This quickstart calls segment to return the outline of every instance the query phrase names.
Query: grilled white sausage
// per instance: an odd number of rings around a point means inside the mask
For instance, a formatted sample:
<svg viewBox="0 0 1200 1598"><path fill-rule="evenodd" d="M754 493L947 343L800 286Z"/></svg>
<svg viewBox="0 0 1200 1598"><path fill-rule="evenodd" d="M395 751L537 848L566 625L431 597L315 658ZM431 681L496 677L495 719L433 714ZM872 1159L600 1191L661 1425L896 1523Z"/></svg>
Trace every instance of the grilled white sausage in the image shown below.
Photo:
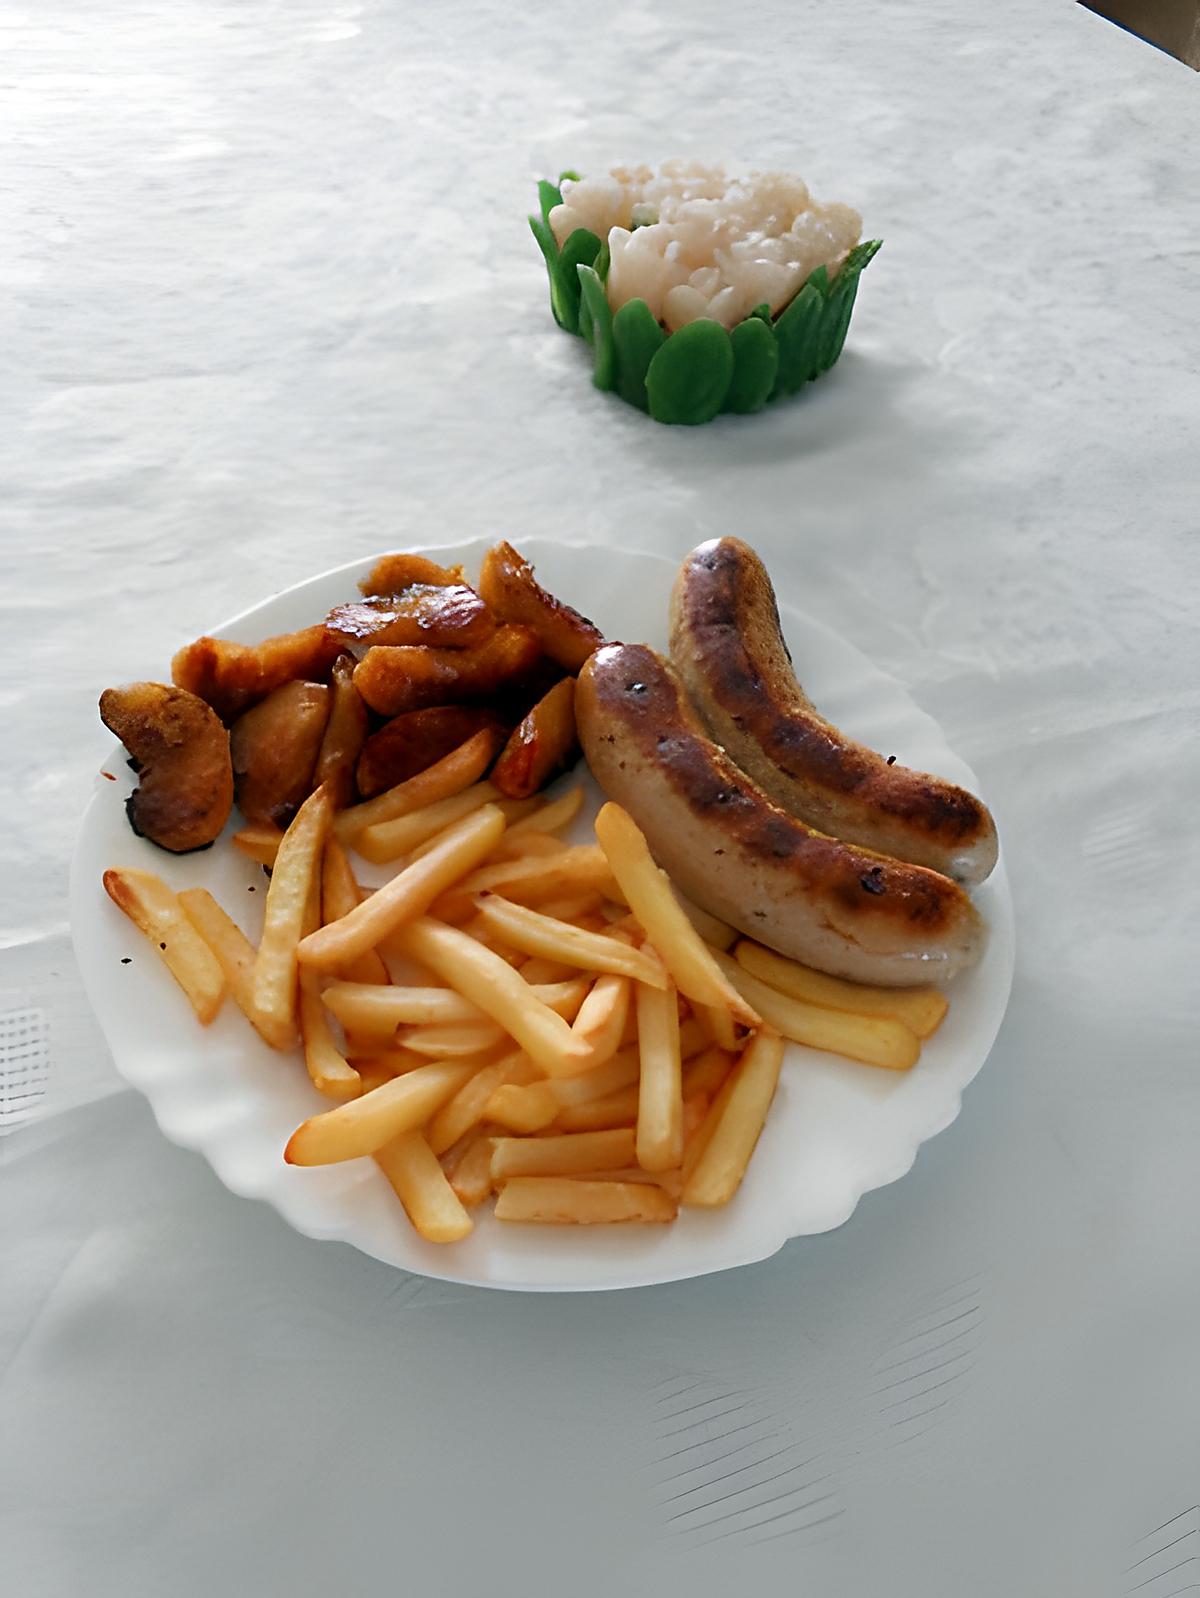
<svg viewBox="0 0 1200 1598"><path fill-rule="evenodd" d="M782 633L773 588L759 556L742 541L727 536L698 546L684 561L674 587L671 608L671 654L692 704L715 741L784 809L822 832L935 870L971 885L985 880L997 861L998 845L993 818L979 799L949 782L894 764L843 734L815 710L798 683Z"/></svg>
<svg viewBox="0 0 1200 1598"><path fill-rule="evenodd" d="M613 645L598 650L584 666L578 681L577 712L580 735L591 768L603 789L630 812L646 835L651 851L681 890L703 908L779 952L848 979L899 986L943 981L977 960L984 943L983 924L965 892L949 879L921 866L903 863L817 833L779 808L703 732L670 665L645 645Z"/></svg>

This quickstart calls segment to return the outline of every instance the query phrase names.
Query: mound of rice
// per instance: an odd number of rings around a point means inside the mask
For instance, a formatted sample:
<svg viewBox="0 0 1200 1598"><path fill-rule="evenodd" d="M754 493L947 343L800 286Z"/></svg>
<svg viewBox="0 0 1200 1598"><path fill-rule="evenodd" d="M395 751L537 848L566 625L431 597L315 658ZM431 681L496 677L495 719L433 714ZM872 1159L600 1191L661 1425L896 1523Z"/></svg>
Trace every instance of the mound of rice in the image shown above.
<svg viewBox="0 0 1200 1598"><path fill-rule="evenodd" d="M672 332L702 317L732 328L764 302L774 316L788 304L814 270L825 265L831 277L861 236L861 216L847 205L815 203L801 180L781 173L752 173L743 178L729 178L723 167L676 160L662 165L657 173L647 166L614 168L607 176L561 181L562 204L550 209L548 220L560 248L577 228L586 228L608 243L610 258L606 289L613 310L636 298L643 298L653 315Z"/></svg>

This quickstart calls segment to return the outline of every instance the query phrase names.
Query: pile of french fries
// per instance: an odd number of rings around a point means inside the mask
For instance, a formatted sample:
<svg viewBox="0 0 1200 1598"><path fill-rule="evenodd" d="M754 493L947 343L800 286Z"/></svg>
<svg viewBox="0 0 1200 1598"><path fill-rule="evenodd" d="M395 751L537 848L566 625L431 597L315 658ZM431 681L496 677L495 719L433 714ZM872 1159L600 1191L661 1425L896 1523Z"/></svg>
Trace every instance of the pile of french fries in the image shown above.
<svg viewBox="0 0 1200 1598"><path fill-rule="evenodd" d="M570 845L560 836L581 812L581 788L552 799L508 800L484 778L495 747L478 734L429 768L374 798L336 812L328 784L308 796L285 832L261 825L242 829L233 842L272 873L257 948L203 888L174 893L150 871L109 870L104 887L153 945L206 1024L229 994L265 1043L282 1052L300 1048L313 1086L333 1104L297 1127L282 1154L296 1167L373 1158L423 1239L448 1244L472 1232L472 1210L493 1195L499 1221L546 1223L669 1222L682 1206L721 1207L737 1192L773 1101L787 1038L894 1071L910 1068L947 1009L937 991L872 989L820 975L759 947L678 897L627 812L610 802L596 816L594 844ZM397 870L373 892L359 887L350 853Z"/></svg>

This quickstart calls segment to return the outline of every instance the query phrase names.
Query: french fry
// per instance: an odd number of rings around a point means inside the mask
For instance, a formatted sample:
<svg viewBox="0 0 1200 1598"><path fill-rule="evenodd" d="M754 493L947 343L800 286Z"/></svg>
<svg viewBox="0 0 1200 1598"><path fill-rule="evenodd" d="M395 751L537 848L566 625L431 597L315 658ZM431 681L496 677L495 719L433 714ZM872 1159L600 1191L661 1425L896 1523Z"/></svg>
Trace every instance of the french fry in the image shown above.
<svg viewBox="0 0 1200 1598"><path fill-rule="evenodd" d="M783 994L758 979L726 954L716 956L727 974L761 1014L765 1022L792 1041L885 1069L906 1070L916 1064L921 1046L915 1034L899 1022L883 1016L864 1016L823 1008Z"/></svg>
<svg viewBox="0 0 1200 1598"><path fill-rule="evenodd" d="M421 916L442 891L484 857L505 828L504 818L496 807L485 805L450 829L437 849L403 870L342 919L306 937L299 947L299 961L326 969L344 967L394 932L398 925Z"/></svg>
<svg viewBox="0 0 1200 1598"><path fill-rule="evenodd" d="M460 794L479 782L490 764L494 753L494 739L488 730L481 730L451 753L408 780L363 803L342 811L335 820L334 831L343 844L353 846L356 836L368 827L388 823Z"/></svg>
<svg viewBox="0 0 1200 1598"><path fill-rule="evenodd" d="M188 998L201 1024L208 1025L218 1013L226 988L226 978L219 960L188 916L174 892L157 875L140 869L106 870L102 883L109 897L147 938Z"/></svg>
<svg viewBox="0 0 1200 1598"><path fill-rule="evenodd" d="M603 901L599 894L586 893L576 896L550 900L537 906L541 913L551 919L571 923L580 931L595 932L603 930L604 924L602 920L593 921L592 917Z"/></svg>
<svg viewBox="0 0 1200 1598"><path fill-rule="evenodd" d="M193 888L180 891L177 897L187 916L215 956L222 969L230 993L238 1007L257 1030L258 1019L253 1000L253 983L256 948L206 889Z"/></svg>
<svg viewBox="0 0 1200 1598"><path fill-rule="evenodd" d="M474 871L459 884L460 892L469 893L496 892L515 902L534 904L544 900L587 892L605 892L616 885L610 868L602 850L593 844L573 847L562 846L550 857L538 856L510 861L492 861Z"/></svg>
<svg viewBox="0 0 1200 1598"><path fill-rule="evenodd" d="M298 985L297 951L309 902L314 889L332 809L327 790L319 788L304 801L282 840L266 898L263 929L255 965L253 1002L259 1018L259 1031L274 1047L285 1049L294 1043L297 1017Z"/></svg>
<svg viewBox="0 0 1200 1598"><path fill-rule="evenodd" d="M515 1133L527 1134L537 1132L552 1124L560 1112L560 1105L548 1081L526 1084L506 1083L496 1088L485 1107L484 1116L486 1120Z"/></svg>
<svg viewBox="0 0 1200 1598"><path fill-rule="evenodd" d="M550 1224L668 1223L677 1213L676 1203L660 1185L642 1182L588 1181L549 1177L515 1177L505 1182L496 1203L495 1214L499 1221Z"/></svg>
<svg viewBox="0 0 1200 1598"><path fill-rule="evenodd" d="M576 977L579 967L539 957L528 957L521 950L516 952L523 978L532 985L553 984ZM465 930L477 937L482 932L494 938L483 923L469 924Z"/></svg>
<svg viewBox="0 0 1200 1598"><path fill-rule="evenodd" d="M703 1029L708 1039L716 1046L728 1051L736 1051L738 1047L738 1038L733 1016L730 1010L722 1005L708 1005L697 1003L694 1007L694 1013L699 1024Z"/></svg>
<svg viewBox="0 0 1200 1598"><path fill-rule="evenodd" d="M533 910L494 896L477 899L477 908L482 919L511 945L532 955L571 964L579 968L628 976L651 986L665 987L667 979L659 963L642 951L633 949L606 935L586 932Z"/></svg>
<svg viewBox="0 0 1200 1598"><path fill-rule="evenodd" d="M638 984L635 993L639 1040L640 1086L637 1126L637 1162L644 1170L661 1171L678 1166L682 1157L682 1101L680 1036L675 987L660 989Z"/></svg>
<svg viewBox="0 0 1200 1598"><path fill-rule="evenodd" d="M577 787L548 802L541 804L520 820L510 826L509 838L517 838L530 834L552 834L561 831L577 818L581 810L584 796L582 787Z"/></svg>
<svg viewBox="0 0 1200 1598"><path fill-rule="evenodd" d="M766 1026L754 1035L730 1077L728 1095L723 1088L709 1113L715 1116L701 1153L684 1182L681 1200L688 1205L711 1208L728 1203L739 1187L759 1137L777 1087L783 1056L783 1040L777 1032ZM696 1137L704 1137L704 1126Z"/></svg>
<svg viewBox="0 0 1200 1598"><path fill-rule="evenodd" d="M596 819L596 834L623 895L681 993L694 1002L708 1006L723 1006L746 1025L755 1026L760 1018L721 971L676 898L669 879L655 863L642 832L623 808L609 801L601 809Z"/></svg>
<svg viewBox="0 0 1200 1598"><path fill-rule="evenodd" d="M579 1181L603 1181L650 1185L662 1188L678 1204L682 1186L681 1174L676 1170L654 1173L644 1171L634 1166L623 1169L581 1173L572 1179Z"/></svg>
<svg viewBox="0 0 1200 1598"><path fill-rule="evenodd" d="M331 835L326 838L322 866L321 920L325 924L341 920L362 902L363 897L344 848L335 836ZM354 982L387 984L390 980L386 966L377 952L371 948L345 968L346 980Z"/></svg>
<svg viewBox="0 0 1200 1598"><path fill-rule="evenodd" d="M699 1097L709 1101L722 1086L736 1062L735 1055L715 1046L707 1049L687 1063L682 1072L682 1090L685 1102Z"/></svg>
<svg viewBox="0 0 1200 1598"><path fill-rule="evenodd" d="M734 951L738 963L747 971L780 992L807 1003L864 1016L883 1016L901 1023L921 1039L928 1037L938 1028L948 1009L948 1002L943 994L933 987L895 989L860 984L820 973L768 950L749 940L742 939Z"/></svg>
<svg viewBox="0 0 1200 1598"><path fill-rule="evenodd" d="M240 851L264 866L273 867L283 833L279 828L267 823L258 823L245 826L232 836L232 842Z"/></svg>
<svg viewBox="0 0 1200 1598"><path fill-rule="evenodd" d="M625 1167L634 1161L634 1134L632 1128L606 1131L538 1137L497 1138L493 1154L492 1175L496 1183L518 1176L564 1176Z"/></svg>
<svg viewBox="0 0 1200 1598"><path fill-rule="evenodd" d="M371 1154L402 1133L421 1127L478 1068L475 1061L431 1063L390 1080L378 1088L307 1120L295 1131L284 1150L286 1163L305 1166L335 1163Z"/></svg>
<svg viewBox="0 0 1200 1598"><path fill-rule="evenodd" d="M394 936L404 953L434 971L498 1023L549 1075L571 1072L575 1061L586 1055L587 1044L574 1037L568 1024L537 997L522 976L497 955L456 928L448 927L426 917L405 925Z"/></svg>
<svg viewBox="0 0 1200 1598"><path fill-rule="evenodd" d="M550 1084L556 1100L563 1106L580 1105L606 1096L631 1084L636 1084L640 1073L639 1049L634 1045L622 1050L603 1063L578 1074L556 1077Z"/></svg>
<svg viewBox="0 0 1200 1598"><path fill-rule="evenodd" d="M687 1061L710 1046L708 1035L695 1015L690 1015L680 1023L680 1054L683 1061Z"/></svg>
<svg viewBox="0 0 1200 1598"><path fill-rule="evenodd" d="M581 1132L623 1127L635 1128L640 1094L638 1084L634 1083L602 1097L582 1103L565 1105L559 1112L554 1125L564 1132Z"/></svg>
<svg viewBox="0 0 1200 1598"><path fill-rule="evenodd" d="M511 948L489 927L474 912L473 903L471 919L461 923L461 929L469 936L495 953L507 963L515 968L520 967L523 973L527 958L523 952ZM562 974L554 980L558 981L576 978L577 972L571 968L561 968Z"/></svg>
<svg viewBox="0 0 1200 1598"><path fill-rule="evenodd" d="M362 1091L362 1080L357 1070L349 1064L335 1043L321 999L319 974L315 971L302 969L299 976L299 1023L307 1070L314 1085L324 1096L340 1101L356 1098Z"/></svg>
<svg viewBox="0 0 1200 1598"><path fill-rule="evenodd" d="M333 982L324 989L323 1002L345 1027L361 1037L387 1042L394 1038L398 1027L409 1025L439 1025L464 1022L477 1022L487 1019L478 1007L451 989L409 986L382 986L349 982ZM572 980L534 986L535 995L563 1017L579 1005L581 988L586 994L586 979L576 978Z"/></svg>
<svg viewBox="0 0 1200 1598"><path fill-rule="evenodd" d="M573 1022L573 1032L589 1044L591 1066L599 1066L612 1057L618 1050L630 1009L632 992L629 978L605 973L598 977L583 1002Z"/></svg>
<svg viewBox="0 0 1200 1598"><path fill-rule="evenodd" d="M449 1180L453 1191L465 1207L472 1208L484 1201L492 1191L491 1163L494 1140L493 1136L481 1134L468 1147L449 1174Z"/></svg>
<svg viewBox="0 0 1200 1598"><path fill-rule="evenodd" d="M521 1051L516 1051L479 1070L436 1112L425 1133L434 1154L441 1156L482 1121L484 1113L493 1094L517 1074L521 1062L528 1059Z"/></svg>
<svg viewBox="0 0 1200 1598"><path fill-rule="evenodd" d="M361 830L351 839L351 846L366 859L376 864L392 862L411 852L419 845L443 833L482 808L490 806L500 797L491 783L480 782L452 796L390 821L372 825Z"/></svg>
<svg viewBox="0 0 1200 1598"><path fill-rule="evenodd" d="M568 846L563 840L549 833L532 831L517 835L511 827L493 849L491 858L496 861L512 861L554 856L566 850Z"/></svg>
<svg viewBox="0 0 1200 1598"><path fill-rule="evenodd" d="M360 1094L365 1094L405 1073L392 1067L394 1063L387 1054L354 1059L353 1067L359 1075L360 1087ZM421 1064L429 1064L427 1060L421 1059Z"/></svg>
<svg viewBox="0 0 1200 1598"><path fill-rule="evenodd" d="M400 1046L432 1058L448 1059L472 1056L494 1048L505 1043L505 1033L496 1023L481 1015L479 1019L406 1028L397 1033L397 1041Z"/></svg>
<svg viewBox="0 0 1200 1598"><path fill-rule="evenodd" d="M473 1229L473 1222L452 1188L428 1143L418 1130L399 1135L376 1151L375 1160L400 1200L418 1234L433 1243L448 1243L460 1240Z"/></svg>

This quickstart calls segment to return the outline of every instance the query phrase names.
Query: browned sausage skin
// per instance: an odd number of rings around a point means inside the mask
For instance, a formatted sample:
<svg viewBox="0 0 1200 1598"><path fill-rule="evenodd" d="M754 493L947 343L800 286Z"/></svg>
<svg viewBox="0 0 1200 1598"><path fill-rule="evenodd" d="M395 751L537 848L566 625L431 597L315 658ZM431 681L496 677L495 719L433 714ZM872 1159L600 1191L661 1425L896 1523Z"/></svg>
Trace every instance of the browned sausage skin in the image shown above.
<svg viewBox="0 0 1200 1598"><path fill-rule="evenodd" d="M710 912L784 954L845 978L900 986L944 980L977 960L985 939L981 921L964 891L942 875L818 834L779 808L702 731L669 664L645 645L614 645L597 650L581 671L576 695L581 741L593 773L608 795L627 808L642 828L655 857L683 892Z"/></svg>
<svg viewBox="0 0 1200 1598"><path fill-rule="evenodd" d="M676 581L671 602L671 654L690 699L713 738L781 807L817 829L897 858L923 865L970 884L982 882L995 866L998 850L995 826L986 807L971 793L943 780L896 765L841 732L816 711L798 683L781 630L774 592L764 565L749 545L727 536L701 545L685 559Z"/></svg>

